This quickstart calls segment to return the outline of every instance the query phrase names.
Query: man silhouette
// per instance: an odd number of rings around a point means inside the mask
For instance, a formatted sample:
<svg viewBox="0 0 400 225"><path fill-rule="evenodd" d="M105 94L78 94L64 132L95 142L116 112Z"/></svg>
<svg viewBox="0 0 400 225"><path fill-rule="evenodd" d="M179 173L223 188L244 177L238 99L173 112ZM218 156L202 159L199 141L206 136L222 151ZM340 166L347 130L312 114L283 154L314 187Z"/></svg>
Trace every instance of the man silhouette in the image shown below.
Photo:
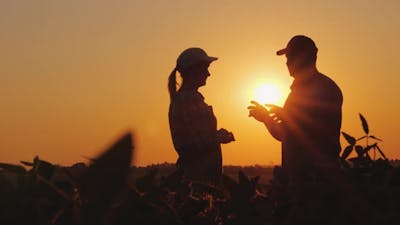
<svg viewBox="0 0 400 225"><path fill-rule="evenodd" d="M266 105L267 108L254 101L250 102L254 104L248 107L250 116L263 123L273 137L282 142L282 165L283 171L293 179L300 179L312 172L326 172L330 170L339 168L339 159L340 145L339 141L341 125L341 110L343 98L341 91L337 85L328 77L317 70L316 66L317 52L318 50L313 40L308 37L301 35L297 35L292 38L284 49L277 51L277 55L285 55L287 59L286 65L290 74L294 79L291 87L291 91L282 109L274 105Z"/></svg>

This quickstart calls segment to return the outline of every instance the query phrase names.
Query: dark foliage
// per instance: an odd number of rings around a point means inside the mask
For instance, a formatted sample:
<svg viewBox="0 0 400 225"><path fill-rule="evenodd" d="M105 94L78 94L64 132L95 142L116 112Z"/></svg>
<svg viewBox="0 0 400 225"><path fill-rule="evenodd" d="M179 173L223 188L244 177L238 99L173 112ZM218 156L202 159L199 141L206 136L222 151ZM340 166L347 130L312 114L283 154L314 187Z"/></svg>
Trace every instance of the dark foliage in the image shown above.
<svg viewBox="0 0 400 225"><path fill-rule="evenodd" d="M138 174L139 168L131 168L133 145L131 135L127 134L92 161L91 165L77 164L71 167L59 167L36 157L32 162L21 162L30 169L17 165L0 163L0 224L31 224L74 225L109 224L123 225L127 224L194 225L251 225L268 224L272 225L327 224L354 225L383 224L387 225L398 224L400 219L400 168L391 164L376 143L363 146L357 144L358 140L348 134L344 135L349 144L342 152L342 170L327 176L320 171L307 175L300 185L294 186L288 179L281 167L275 167L272 171L272 179L265 185L259 185L260 176L248 176L244 171L239 171L236 178L224 175L219 185L213 185L189 180L174 170L169 170L167 165L153 166L140 176L133 176L132 172ZM370 151L376 149L384 157L376 160L369 156ZM262 174L263 168L254 167L246 172ZM238 171L238 168L228 167L227 171L231 173ZM354 149L356 157L346 160ZM170 171L166 175L162 170ZM366 134L367 138L376 139Z"/></svg>

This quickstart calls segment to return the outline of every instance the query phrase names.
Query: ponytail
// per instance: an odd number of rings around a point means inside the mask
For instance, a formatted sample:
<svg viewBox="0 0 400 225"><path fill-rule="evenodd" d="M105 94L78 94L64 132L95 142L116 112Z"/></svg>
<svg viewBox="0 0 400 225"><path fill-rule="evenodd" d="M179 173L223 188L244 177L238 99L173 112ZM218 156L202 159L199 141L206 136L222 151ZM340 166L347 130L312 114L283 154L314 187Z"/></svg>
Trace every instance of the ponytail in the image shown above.
<svg viewBox="0 0 400 225"><path fill-rule="evenodd" d="M177 92L177 88L176 73L177 69L175 68L170 74L168 80L168 88L170 96L171 101L172 100L176 94Z"/></svg>

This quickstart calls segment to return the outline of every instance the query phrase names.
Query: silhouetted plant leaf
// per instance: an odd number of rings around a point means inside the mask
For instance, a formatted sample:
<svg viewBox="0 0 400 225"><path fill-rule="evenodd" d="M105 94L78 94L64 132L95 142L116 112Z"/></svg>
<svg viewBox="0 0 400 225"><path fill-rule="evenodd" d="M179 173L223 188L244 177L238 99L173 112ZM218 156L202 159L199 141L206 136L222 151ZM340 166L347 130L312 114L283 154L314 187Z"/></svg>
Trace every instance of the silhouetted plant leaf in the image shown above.
<svg viewBox="0 0 400 225"><path fill-rule="evenodd" d="M33 166L31 170L32 171L36 174L38 169L39 161L39 157L37 156L35 156L33 160Z"/></svg>
<svg viewBox="0 0 400 225"><path fill-rule="evenodd" d="M343 164L343 167L347 169L350 168L350 164L347 162L348 161L343 158L341 158L341 161L340 159L342 166Z"/></svg>
<svg viewBox="0 0 400 225"><path fill-rule="evenodd" d="M239 182L240 184L245 182L249 182L249 178L242 172L244 171L240 171L238 172L238 176Z"/></svg>
<svg viewBox="0 0 400 225"><path fill-rule="evenodd" d="M366 151L365 156L368 160L371 160L371 158L368 152L367 153Z"/></svg>
<svg viewBox="0 0 400 225"><path fill-rule="evenodd" d="M358 157L362 157L364 152L363 149L363 147L359 145L356 145L355 148L355 150L358 155Z"/></svg>
<svg viewBox="0 0 400 225"><path fill-rule="evenodd" d="M350 145L346 147L343 151L341 158L345 160L351 153L353 149L353 147L354 146Z"/></svg>
<svg viewBox="0 0 400 225"><path fill-rule="evenodd" d="M37 159L35 167L36 167L35 170L36 174L38 174L44 178L49 180L52 176L53 175L55 170L55 166L52 164L48 162L43 160Z"/></svg>
<svg viewBox="0 0 400 225"><path fill-rule="evenodd" d="M350 145L354 146L356 142L356 139L348 134L344 132L342 132L342 134L346 140Z"/></svg>
<svg viewBox="0 0 400 225"><path fill-rule="evenodd" d="M151 170L142 177L136 179L136 186L139 191L144 192L148 192L153 190L156 186L156 176L158 172L158 170L159 169L155 168Z"/></svg>
<svg viewBox="0 0 400 225"><path fill-rule="evenodd" d="M369 133L369 129L368 124L364 116L360 113L359 112L360 121L361 119L363 129L366 134L367 134Z"/></svg>
<svg viewBox="0 0 400 225"><path fill-rule="evenodd" d="M359 141L368 137L369 136L364 135L366 136L363 136L357 139L357 141Z"/></svg>
<svg viewBox="0 0 400 225"><path fill-rule="evenodd" d="M111 202L119 191L126 185L128 175L129 175L134 145L133 144L132 135L128 133L120 138L112 145L96 158L80 178L78 184L81 195L86 203L82 213L86 224L99 224L102 219L100 215L104 215L106 209L110 207Z"/></svg>
<svg viewBox="0 0 400 225"><path fill-rule="evenodd" d="M227 175L223 174L221 177L221 182L224 188L227 189L230 194L232 194L234 192L237 185L237 182L231 177Z"/></svg>
<svg viewBox="0 0 400 225"><path fill-rule="evenodd" d="M196 192L204 194L205 193L210 194L215 197L223 198L224 194L223 195L223 190L220 188L211 184L202 182L193 181L192 184L192 190L196 190L194 191Z"/></svg>
<svg viewBox="0 0 400 225"><path fill-rule="evenodd" d="M47 179L43 177L39 174L37 176L39 180L45 184L56 193L62 197L66 200L70 202L73 202L73 199L69 196L61 189L55 185Z"/></svg>
<svg viewBox="0 0 400 225"><path fill-rule="evenodd" d="M375 147L379 152L385 160L387 159L385 155L378 145L376 144L375 143Z"/></svg>
<svg viewBox="0 0 400 225"><path fill-rule="evenodd" d="M258 183L260 178L260 175L257 176L252 178L251 181L255 187Z"/></svg>
<svg viewBox="0 0 400 225"><path fill-rule="evenodd" d="M351 158L348 160L354 163L358 162L359 161L360 161L359 157L355 157Z"/></svg>
<svg viewBox="0 0 400 225"><path fill-rule="evenodd" d="M125 184L126 177L129 173L133 149L133 144L132 137L130 132L119 139L105 151L96 158L85 172L85 173L80 179L80 186L88 186L89 190L88 191L96 190L96 192L105 191L104 189L112 189L120 185Z"/></svg>
<svg viewBox="0 0 400 225"><path fill-rule="evenodd" d="M26 172L25 168L19 165L10 164L4 163L0 163L0 168L4 169L11 172L18 173L24 173Z"/></svg>
<svg viewBox="0 0 400 225"><path fill-rule="evenodd" d="M21 163L27 166L32 166L30 167L34 166L34 163L29 162L25 161L20 161Z"/></svg>
<svg viewBox="0 0 400 225"><path fill-rule="evenodd" d="M254 180L248 179L250 178L241 171L240 170L238 174L239 178L239 182L237 186L236 193L234 194L234 198L239 199L242 201L248 199L253 196L254 196L256 189L255 190L255 185L258 180L256 177Z"/></svg>
<svg viewBox="0 0 400 225"><path fill-rule="evenodd" d="M369 137L375 140L382 141L384 141L382 139L378 138L373 135L369 136Z"/></svg>
<svg viewBox="0 0 400 225"><path fill-rule="evenodd" d="M372 145L370 145L366 146L363 150L364 153L368 153L370 150L376 146L376 144Z"/></svg>

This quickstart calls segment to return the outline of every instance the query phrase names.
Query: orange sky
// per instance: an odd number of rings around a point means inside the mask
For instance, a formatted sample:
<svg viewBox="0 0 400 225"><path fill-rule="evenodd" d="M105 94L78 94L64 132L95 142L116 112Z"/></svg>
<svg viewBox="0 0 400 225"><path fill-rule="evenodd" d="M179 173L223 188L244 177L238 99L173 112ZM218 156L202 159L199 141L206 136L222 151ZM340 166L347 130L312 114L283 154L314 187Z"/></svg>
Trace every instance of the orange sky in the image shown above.
<svg viewBox="0 0 400 225"><path fill-rule="evenodd" d="M356 136L363 135L357 113L362 112L369 122L372 133L386 141L381 146L390 158L400 158L397 141L400 126L398 97L399 93L398 54L400 50L400 1L371 1L367 4L363 1L265 1L191 0L82 1L78 0L60 1L0 1L0 161L16 163L20 160L30 160L36 155L55 163L67 165L95 155L125 130L135 130L137 144L135 164L142 165L164 162L174 162L176 157L169 134L167 115L169 100L166 84L167 77L174 66L176 58L183 49L194 46L203 47L210 55L220 57L210 68L211 75L206 86L200 90L206 98L206 102L212 105L220 126L232 131L237 139L235 143L223 146L224 164L280 164L280 144L268 135L263 125L247 117L247 106L252 97L251 93L257 84L265 80L274 80L288 92L292 81L287 72L284 57L275 57L275 51L284 46L294 34L306 34L314 39L319 49L318 64L320 71L333 78L343 91L344 97L342 129Z"/></svg>

